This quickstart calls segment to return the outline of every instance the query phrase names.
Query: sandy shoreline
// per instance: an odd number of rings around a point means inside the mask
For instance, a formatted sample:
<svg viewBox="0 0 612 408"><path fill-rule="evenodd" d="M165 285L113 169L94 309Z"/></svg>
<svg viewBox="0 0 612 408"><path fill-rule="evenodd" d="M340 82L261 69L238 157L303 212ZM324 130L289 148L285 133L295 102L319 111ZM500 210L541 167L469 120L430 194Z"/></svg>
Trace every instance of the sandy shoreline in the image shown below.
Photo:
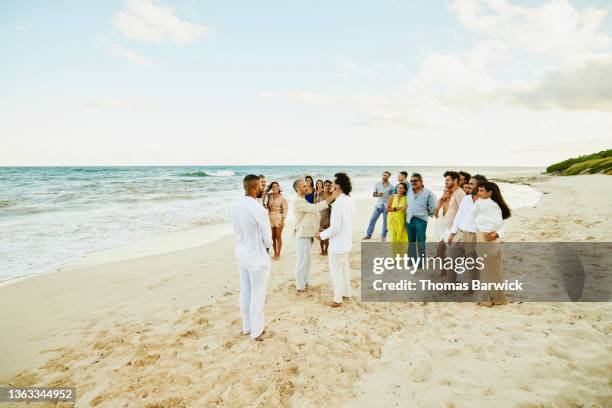
<svg viewBox="0 0 612 408"><path fill-rule="evenodd" d="M0 383L16 385L76 384L79 395L77 406L158 406L162 407L185 406L328 406L331 400L338 406L391 406L407 403L411 406L558 406L579 405L601 407L610 399L612 306L608 303L525 303L492 310L477 308L469 303L402 303L368 304L359 302L359 245L355 245L351 258L354 297L345 307L335 311L323 305L331 297L326 259L313 252L313 290L297 298L293 286L294 244L286 227L282 260L274 262L266 307L268 326L275 336L260 345L240 336L240 317L237 306L238 285L233 256L233 238L229 236L199 247L111 262L98 262L20 281L0 288L0 332L9 334L0 337ZM509 224L507 241L612 241L608 218L612 177L596 176L548 177L529 182L544 194L537 207L517 209ZM353 238L358 243L371 211L372 201L359 201Z"/></svg>

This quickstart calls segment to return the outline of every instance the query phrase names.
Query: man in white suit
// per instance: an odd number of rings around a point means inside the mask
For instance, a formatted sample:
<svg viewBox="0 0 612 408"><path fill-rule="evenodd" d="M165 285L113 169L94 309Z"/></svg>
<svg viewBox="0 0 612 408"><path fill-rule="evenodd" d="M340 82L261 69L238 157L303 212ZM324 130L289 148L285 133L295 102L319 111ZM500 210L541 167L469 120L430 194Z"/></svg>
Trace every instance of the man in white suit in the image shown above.
<svg viewBox="0 0 612 408"><path fill-rule="evenodd" d="M247 175L243 182L245 195L234 201L229 207L229 217L234 228L236 243L236 261L240 276L240 306L243 322L243 334L250 334L251 338L257 341L262 341L264 337L264 307L270 270L270 261L268 250L272 244L270 223L268 213L259 200L263 193L259 176L253 175Z"/></svg>

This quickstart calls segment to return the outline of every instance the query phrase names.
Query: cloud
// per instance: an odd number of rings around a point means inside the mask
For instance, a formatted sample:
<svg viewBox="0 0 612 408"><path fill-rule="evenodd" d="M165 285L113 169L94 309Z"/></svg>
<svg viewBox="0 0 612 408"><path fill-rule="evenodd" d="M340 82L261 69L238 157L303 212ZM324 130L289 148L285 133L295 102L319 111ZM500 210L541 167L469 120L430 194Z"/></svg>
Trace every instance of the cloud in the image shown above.
<svg viewBox="0 0 612 408"><path fill-rule="evenodd" d="M591 110L612 111L612 56L605 59L597 59L589 61L579 68L561 69L549 72L542 76L537 80L529 83L516 86L511 92L513 101L526 107L539 109L552 108L560 108L568 110Z"/></svg>
<svg viewBox="0 0 612 408"><path fill-rule="evenodd" d="M207 28L202 25L182 20L175 15L175 10L171 7L162 3L157 4L150 0L128 0L123 10L115 13L112 19L113 27L128 38L137 41L153 43L158 43L166 41L172 41L181 45L187 44L195 41L207 33Z"/></svg>
<svg viewBox="0 0 612 408"><path fill-rule="evenodd" d="M512 5L507 0L455 0L451 7L461 24L468 29L507 48L524 50L533 55L582 56L605 49L612 44L612 40L602 29L602 25L607 15L607 10L588 7L583 10L577 10L566 0L556 0L548 1L538 7L528 7Z"/></svg>
<svg viewBox="0 0 612 408"><path fill-rule="evenodd" d="M135 63L142 64L150 63L151 61L139 55L132 51L116 46L112 46L107 48L106 52L110 54L118 56Z"/></svg>

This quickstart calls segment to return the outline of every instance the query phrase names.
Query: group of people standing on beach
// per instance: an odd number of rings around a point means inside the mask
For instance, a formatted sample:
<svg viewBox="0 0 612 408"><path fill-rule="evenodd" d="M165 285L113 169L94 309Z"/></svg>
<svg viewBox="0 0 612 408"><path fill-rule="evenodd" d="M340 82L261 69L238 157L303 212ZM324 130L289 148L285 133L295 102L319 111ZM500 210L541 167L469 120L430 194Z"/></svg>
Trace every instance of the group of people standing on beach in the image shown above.
<svg viewBox="0 0 612 408"><path fill-rule="evenodd" d="M246 194L233 202L229 209L229 216L234 228L236 239L236 261L240 276L240 306L243 322L243 334L249 334L254 340L261 341L265 337L263 312L270 269L269 248L274 250L273 260L280 257L282 246L282 232L288 212L288 202L282 195L279 183L274 181L267 188L265 176L247 175L242 182ZM333 296L330 307L338 307L350 297L349 253L352 247L352 222L355 212L355 205L350 196L352 185L348 174L340 172L334 175L334 182L318 180L314 187L312 177L295 180L292 184L297 196L293 208L295 218L294 231L296 250L295 283L298 294L307 291L309 283L311 247L314 239L321 241L321 254L328 257Z"/></svg>
<svg viewBox="0 0 612 408"><path fill-rule="evenodd" d="M424 186L423 177L418 173L412 173L408 182L408 172L400 171L395 186L390 182L391 172L384 171L380 182L375 184L373 195L377 200L363 240L371 240L378 218L383 217L381 241L391 241L395 253L406 252L411 259L425 258L428 221L433 216L435 223L434 239L438 244L437 257L482 257L484 261L483 277L475 267L469 270L470 279L490 283L501 282L501 250L498 243L504 232L504 221L512 214L497 185L481 175L472 175L463 171L446 171L444 191L440 198ZM274 252L272 259L277 259L281 256L283 230L289 207L278 182L274 181L268 187L264 175L247 175L243 181L245 195L233 202L229 209L229 216L234 228L236 239L236 260L240 276L240 308L243 320L243 333L259 341L264 339L264 306L270 269L270 247ZM350 196L352 185L348 174L340 172L334 175L334 182L318 180L315 184L310 176L295 180L292 186L295 192L293 233L296 247L295 284L298 294L307 291L310 277L310 261L312 244L315 239L320 241L322 255L328 256L333 298L330 307L338 307L350 297L349 253L352 247L352 222L356 207ZM508 303L502 290L481 291L480 306L490 306ZM457 274L452 270L442 270L448 282L456 282Z"/></svg>
<svg viewBox="0 0 612 408"><path fill-rule="evenodd" d="M438 198L424 186L422 175L413 172L407 185L408 173L402 170L397 176L398 184L392 185L389 180L392 174L386 170L382 175L382 180L375 185L373 196L378 198L363 240L371 240L377 220L383 215L381 238L383 242L389 238L395 253L406 253L406 247L410 259L424 258L426 254L425 244L429 217L434 217L436 227L432 238L438 243L436 256L443 258L480 257L484 260L483 277L476 268L470 268L469 272L471 281L478 279L487 283L502 282L501 272L502 256L499 241L504 235L504 220L510 217L511 211L504 199L497 184L489 181L484 175L472 175L464 171L447 171L443 174L445 184L442 196ZM477 305L486 306L500 305L507 303L504 292L500 290L481 291L481 299ZM441 275L446 276L448 282L456 283L457 275L454 270L443 270Z"/></svg>

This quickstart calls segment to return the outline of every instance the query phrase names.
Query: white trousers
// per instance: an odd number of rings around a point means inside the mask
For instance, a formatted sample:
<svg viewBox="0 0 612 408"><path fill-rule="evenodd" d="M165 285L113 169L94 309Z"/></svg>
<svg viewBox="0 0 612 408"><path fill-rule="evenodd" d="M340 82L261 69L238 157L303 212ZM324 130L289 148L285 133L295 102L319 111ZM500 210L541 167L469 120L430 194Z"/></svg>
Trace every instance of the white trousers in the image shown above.
<svg viewBox="0 0 612 408"><path fill-rule="evenodd" d="M240 297L239 299L240 309L243 321L243 333L246 334L250 333L251 338L255 339L264 331L264 307L270 270L269 260L266 262L253 262L249 263L246 259L244 263L239 260L238 265L240 276Z"/></svg>
<svg viewBox="0 0 612 408"><path fill-rule="evenodd" d="M296 262L295 271L296 289L300 290L304 290L305 286L309 284L312 238L308 237L295 237L296 247Z"/></svg>
<svg viewBox="0 0 612 408"><path fill-rule="evenodd" d="M332 284L333 294L333 301L336 303L342 303L342 296L350 297L351 291L349 265L349 253L338 253L328 252L329 263L329 267Z"/></svg>

